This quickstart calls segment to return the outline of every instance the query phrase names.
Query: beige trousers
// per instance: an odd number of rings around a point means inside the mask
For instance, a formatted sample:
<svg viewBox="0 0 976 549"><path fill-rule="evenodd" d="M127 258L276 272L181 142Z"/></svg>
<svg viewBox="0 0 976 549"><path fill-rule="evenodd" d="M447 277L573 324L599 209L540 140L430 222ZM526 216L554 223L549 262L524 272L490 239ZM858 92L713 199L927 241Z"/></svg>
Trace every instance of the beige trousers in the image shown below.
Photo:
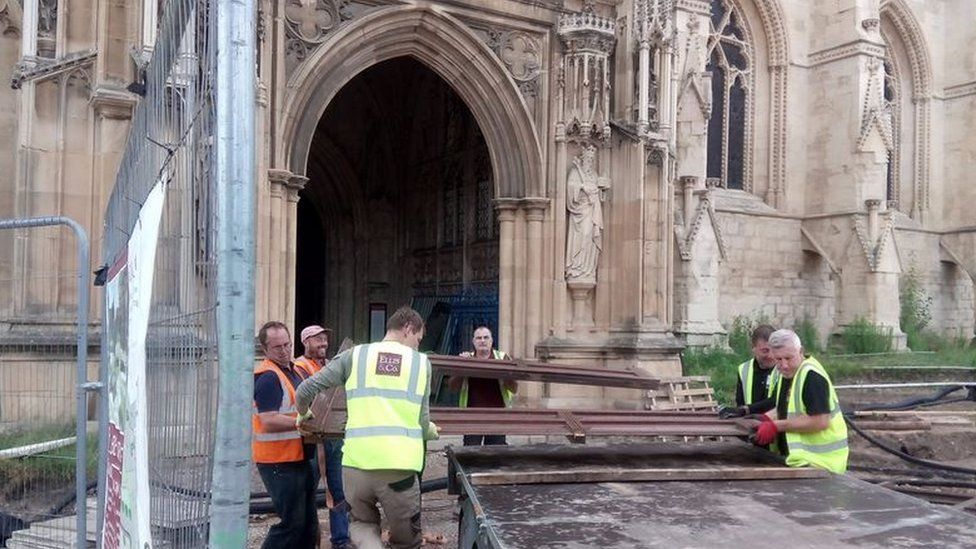
<svg viewBox="0 0 976 549"><path fill-rule="evenodd" d="M381 507L386 518L390 533L389 544L394 549L415 549L420 547L422 542L420 485L416 472L399 470L363 470L343 466L343 485L347 502L350 506L350 538L358 549L384 549L381 537L380 514L377 504Z"/></svg>

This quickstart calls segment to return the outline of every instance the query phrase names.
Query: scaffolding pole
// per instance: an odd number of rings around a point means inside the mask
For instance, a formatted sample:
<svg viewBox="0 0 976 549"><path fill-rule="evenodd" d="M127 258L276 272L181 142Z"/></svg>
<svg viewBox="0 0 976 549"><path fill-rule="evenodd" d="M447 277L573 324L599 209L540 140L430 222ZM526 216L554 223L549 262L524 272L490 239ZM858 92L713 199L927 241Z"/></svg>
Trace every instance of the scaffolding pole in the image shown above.
<svg viewBox="0 0 976 549"><path fill-rule="evenodd" d="M212 481L210 544L212 548L240 548L246 545L250 484L250 418L253 398L255 235L255 163L256 9L255 0L227 0L216 3L217 56L216 115L216 179L218 223L217 232L217 338L219 373L217 418Z"/></svg>

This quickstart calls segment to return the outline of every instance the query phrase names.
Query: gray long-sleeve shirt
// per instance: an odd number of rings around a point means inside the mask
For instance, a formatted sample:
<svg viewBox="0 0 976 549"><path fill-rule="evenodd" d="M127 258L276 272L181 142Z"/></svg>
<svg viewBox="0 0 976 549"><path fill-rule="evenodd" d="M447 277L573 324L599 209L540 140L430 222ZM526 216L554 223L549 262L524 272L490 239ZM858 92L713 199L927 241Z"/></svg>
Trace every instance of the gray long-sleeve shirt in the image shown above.
<svg viewBox="0 0 976 549"><path fill-rule="evenodd" d="M333 387L340 387L344 385L352 373L353 363L353 352L357 350L358 346L337 355L315 374L301 383L296 390L296 405L299 413L304 414L319 393ZM429 406L431 375L431 365L425 354L421 354L420 367L426 370L426 380L419 418L419 424L424 433L425 440L433 440L438 438L436 430L430 420Z"/></svg>

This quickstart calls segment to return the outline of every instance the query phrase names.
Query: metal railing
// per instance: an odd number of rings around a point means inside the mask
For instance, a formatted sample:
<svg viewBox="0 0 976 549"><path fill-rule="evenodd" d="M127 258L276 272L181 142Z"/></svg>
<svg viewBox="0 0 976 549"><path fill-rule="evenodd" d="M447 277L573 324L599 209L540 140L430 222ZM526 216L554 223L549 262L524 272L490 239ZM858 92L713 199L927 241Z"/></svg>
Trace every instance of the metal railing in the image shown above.
<svg viewBox="0 0 976 549"><path fill-rule="evenodd" d="M9 279L1 281L10 302L2 320L9 329L0 336L0 380L0 441L0 472L5 488L0 501L0 511L16 501L21 501L20 510L32 522L42 524L60 521L73 502L75 509L74 534L76 547L85 547L87 535L88 443L88 391L98 390L99 385L88 381L88 326L90 285L89 240L85 229L72 219L58 216L0 220L0 233L23 241L8 247L16 259L10 263ZM74 325L74 376L67 375L71 370L57 360L70 354L71 344L60 337L68 333L52 327L56 314L60 299L52 295L27 296L53 288L59 293L74 294L66 300L75 304ZM49 265L64 265L56 260L63 243L60 235L32 238L41 228L67 226L75 235L76 258L72 285L59 284L67 273ZM69 528L47 528L56 542L72 536ZM46 265L40 270L48 276L37 278L32 265ZM64 496L74 476L74 493ZM68 404L72 398L75 404L73 415ZM45 506L39 513L37 505ZM68 436L73 426L74 436Z"/></svg>

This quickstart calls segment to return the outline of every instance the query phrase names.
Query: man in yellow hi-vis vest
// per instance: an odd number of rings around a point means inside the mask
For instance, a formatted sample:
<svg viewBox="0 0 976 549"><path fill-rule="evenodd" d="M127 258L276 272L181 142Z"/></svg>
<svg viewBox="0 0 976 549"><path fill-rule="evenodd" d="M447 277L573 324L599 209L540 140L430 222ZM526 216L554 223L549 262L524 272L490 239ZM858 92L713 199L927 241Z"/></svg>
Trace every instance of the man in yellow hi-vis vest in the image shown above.
<svg viewBox="0 0 976 549"><path fill-rule="evenodd" d="M511 406L512 399L517 390L517 382L513 380L502 380L457 376L452 376L448 381L448 388L459 392L459 407L501 408ZM466 351L460 356L496 360L508 360L509 356L505 352L493 349L493 338L491 330L487 326L481 325L474 330L472 340L474 352ZM463 442L464 446L481 445L498 445L507 444L505 435L489 435L464 435Z"/></svg>
<svg viewBox="0 0 976 549"><path fill-rule="evenodd" d="M718 414L723 418L741 417L769 407L763 407L765 400L770 397L773 389L778 381L779 375L775 367L775 363L771 357L771 349L768 342L768 337L776 330L771 326L762 323L751 332L752 358L736 366L738 377L736 387L735 399L736 407L721 407Z"/></svg>
<svg viewBox="0 0 976 549"><path fill-rule="evenodd" d="M429 419L429 405L431 366L427 356L417 350L424 333L424 322L418 313L409 307L401 307L388 319L386 336L382 341L358 346L338 355L318 372L299 386L296 394L299 427L311 417L310 405L318 393L331 387L345 385L347 413L343 459L343 482L346 500L350 507L350 533L353 543L360 549L382 549L379 503L389 524L391 548L418 548L422 541L420 516L421 506L418 474L424 465L424 441L437 438L437 428Z"/></svg>
<svg viewBox="0 0 976 549"><path fill-rule="evenodd" d="M846 472L848 457L847 429L839 404L837 396L827 372L813 356L804 356L801 342L796 333L790 330L777 330L770 335L769 340L776 366L781 376L773 392L774 408L770 408L770 414L775 413L775 420L767 414L753 436L754 442L759 445L775 444L776 450L786 457L786 464L793 467L812 466L840 474Z"/></svg>

